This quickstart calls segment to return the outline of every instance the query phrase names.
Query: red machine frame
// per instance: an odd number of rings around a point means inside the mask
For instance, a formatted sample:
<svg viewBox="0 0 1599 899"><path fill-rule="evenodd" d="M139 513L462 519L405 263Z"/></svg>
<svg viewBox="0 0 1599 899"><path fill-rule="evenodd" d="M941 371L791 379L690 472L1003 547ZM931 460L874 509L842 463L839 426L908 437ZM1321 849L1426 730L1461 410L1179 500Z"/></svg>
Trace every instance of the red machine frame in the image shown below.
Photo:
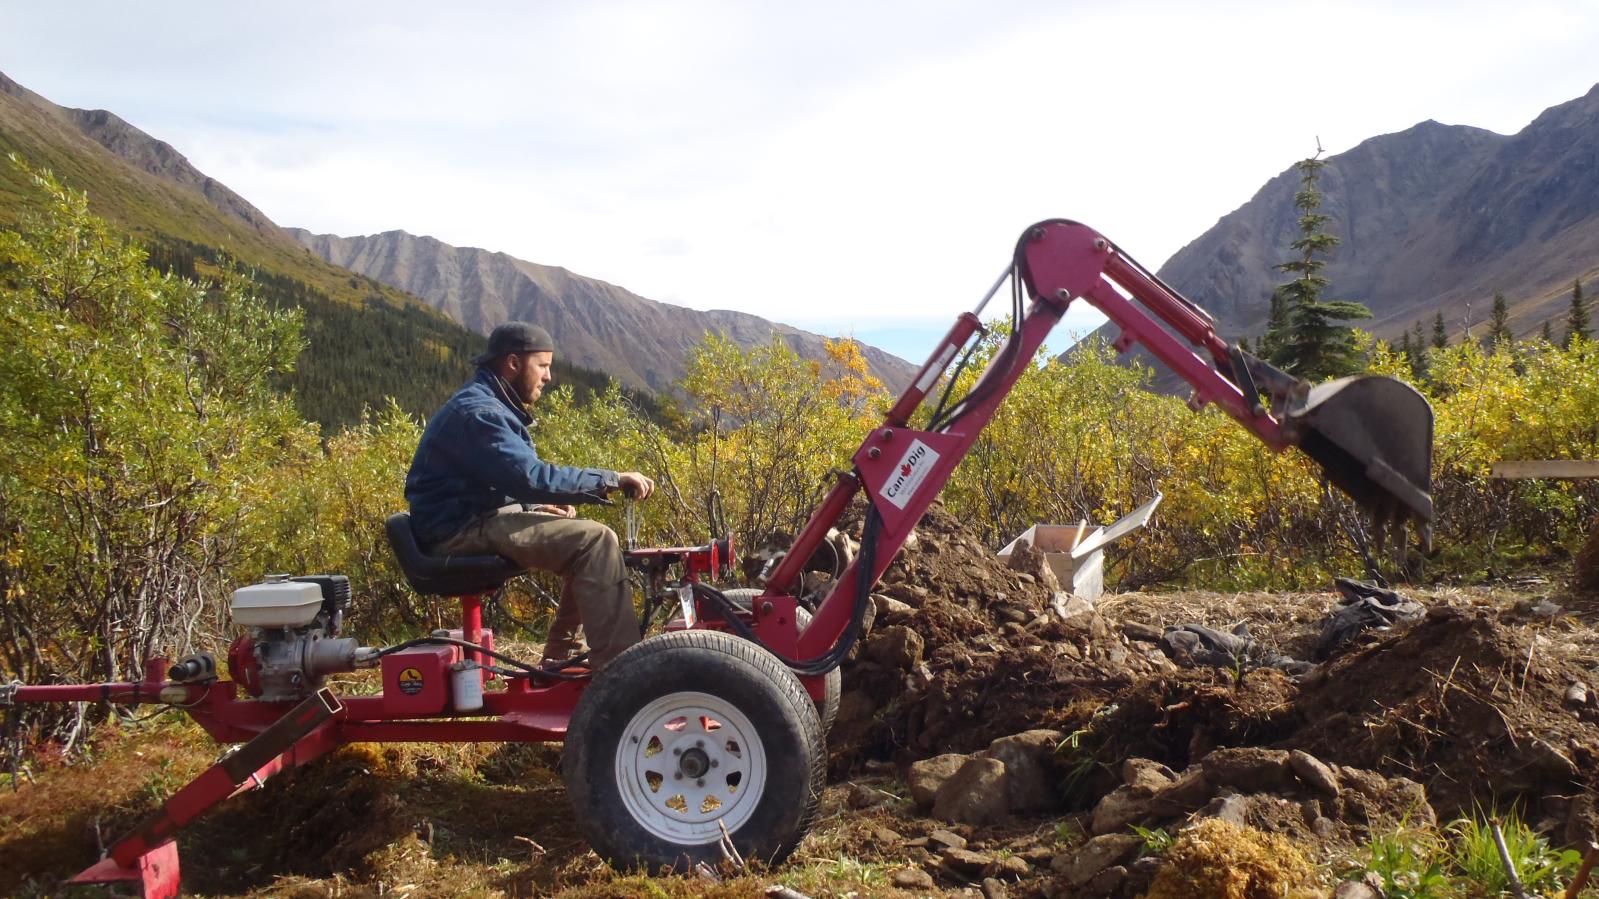
<svg viewBox="0 0 1599 899"><path fill-rule="evenodd" d="M1244 387L1221 372L1237 370L1231 348L1215 334L1211 318L1130 260L1095 230L1069 221L1048 221L1029 229L1018 251L1013 275L1024 280L1032 301L1004 352L997 354L948 426L938 430L913 430L907 422L982 327L978 311L962 313L890 411L853 456L854 471L841 474L746 614L761 642L781 657L809 660L824 656L844 635L858 596L859 559L846 568L803 632L796 625L797 584L803 567L862 489L881 516L880 538L864 583L876 582L1071 303L1086 299L1122 330L1114 345L1120 352L1140 343L1194 387L1193 408L1213 402L1276 451L1296 442L1280 422L1260 406L1251 383ZM229 679L187 685L165 681L166 659L154 659L141 682L69 686L13 686L12 702L95 701L168 704L181 708L219 742L243 744L182 789L131 833L111 846L105 859L73 878L73 883L135 882L147 897L177 896L178 870L173 831L216 803L255 786L279 771L308 762L348 742L561 741L586 682L572 679L537 685L524 678L506 678L505 690L484 692L481 710L396 719L380 695L338 699L324 687L297 704L251 700ZM636 551L658 567L664 561L683 563L685 586L718 569L717 547ZM462 640L487 647L480 595L462 596ZM800 678L813 698L824 697L824 674L809 674ZM695 617L692 627L725 628L727 623L717 614Z"/></svg>

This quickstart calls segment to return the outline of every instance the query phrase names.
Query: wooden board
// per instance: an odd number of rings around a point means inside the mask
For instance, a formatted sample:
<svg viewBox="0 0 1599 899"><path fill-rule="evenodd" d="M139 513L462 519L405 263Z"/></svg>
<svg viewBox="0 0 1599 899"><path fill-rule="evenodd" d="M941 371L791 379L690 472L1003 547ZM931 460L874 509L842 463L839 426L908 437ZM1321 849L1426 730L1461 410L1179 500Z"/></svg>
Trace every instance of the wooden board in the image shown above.
<svg viewBox="0 0 1599 899"><path fill-rule="evenodd" d="M1492 466L1492 477L1504 479L1557 478L1586 478L1599 477L1599 460L1528 460L1524 461L1507 461L1496 463Z"/></svg>

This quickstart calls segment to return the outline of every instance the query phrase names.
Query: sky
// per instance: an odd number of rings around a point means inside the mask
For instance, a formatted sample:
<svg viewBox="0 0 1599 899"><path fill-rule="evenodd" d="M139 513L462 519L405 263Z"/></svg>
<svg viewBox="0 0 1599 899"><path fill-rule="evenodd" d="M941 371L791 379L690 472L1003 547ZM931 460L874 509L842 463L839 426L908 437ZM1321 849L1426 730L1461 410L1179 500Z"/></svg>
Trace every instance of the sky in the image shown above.
<svg viewBox="0 0 1599 899"><path fill-rule="evenodd" d="M349 236L399 229L560 267L684 307L741 310L831 335L850 334L919 363L958 313L973 306L1005 266L1016 238L1033 221L1063 216L1090 224L1153 269L1318 145L1330 155L1428 119L1514 134L1546 108L1585 94L1599 78L1599 0L1496 2L1082 2L1067 0L729 2L698 0L479 3L395 2L152 3L0 1L0 71L59 105L108 109L175 148L283 225ZM1092 310L1072 308L1063 328L1080 334L1102 321Z"/></svg>

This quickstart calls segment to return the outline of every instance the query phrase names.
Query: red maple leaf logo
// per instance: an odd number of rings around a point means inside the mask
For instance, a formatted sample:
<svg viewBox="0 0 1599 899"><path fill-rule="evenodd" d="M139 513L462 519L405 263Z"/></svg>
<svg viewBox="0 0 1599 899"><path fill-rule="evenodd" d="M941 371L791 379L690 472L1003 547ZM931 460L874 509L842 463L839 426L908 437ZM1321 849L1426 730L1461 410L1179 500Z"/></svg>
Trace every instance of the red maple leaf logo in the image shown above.
<svg viewBox="0 0 1599 899"><path fill-rule="evenodd" d="M902 465L900 471L903 476L908 476L912 471L912 466L908 463Z"/></svg>

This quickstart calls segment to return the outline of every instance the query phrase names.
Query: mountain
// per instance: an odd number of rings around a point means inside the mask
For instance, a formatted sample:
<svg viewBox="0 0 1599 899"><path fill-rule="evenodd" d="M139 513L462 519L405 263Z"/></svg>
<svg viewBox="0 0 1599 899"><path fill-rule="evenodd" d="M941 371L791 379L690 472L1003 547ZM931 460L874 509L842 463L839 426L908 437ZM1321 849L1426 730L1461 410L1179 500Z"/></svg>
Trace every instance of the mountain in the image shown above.
<svg viewBox="0 0 1599 899"><path fill-rule="evenodd" d="M396 231L362 237L341 237L290 229L290 233L325 260L420 297L470 329L483 333L508 320L534 321L547 328L557 341L558 355L584 367L605 371L624 384L654 391L666 390L684 374L688 353L709 332L720 332L745 348L764 343L776 334L803 357L823 358L823 337L748 314L722 310L700 311L646 299L625 289L560 268L528 262L502 253L453 246L434 239ZM872 371L890 385L903 387L916 371L908 362L864 344L863 354Z"/></svg>
<svg viewBox="0 0 1599 899"><path fill-rule="evenodd" d="M32 167L51 170L65 185L87 192L92 211L148 247L155 265L202 277L229 263L253 272L258 289L272 302L304 309L308 347L285 386L293 390L304 414L331 427L349 424L390 395L412 414L425 415L466 378L494 313L494 303L475 299L483 311L465 327L415 295L322 258L233 190L194 167L180 152L108 111L62 108L0 73L0 157L14 152ZM658 388L671 380L660 372L681 372L684 350L708 329L724 330L744 347L766 341L775 330L805 356L820 358L821 337L735 313L704 313L653 303L618 288L555 269L516 263L527 271L538 272L537 289L522 287L504 273L506 257L475 251L454 251L462 258L481 254L467 264L489 283L507 284L507 297L527 304L529 295L555 296L563 315L586 326L564 325L550 328L572 349L557 365L560 379L584 389L598 389L609 376L583 367L578 357L616 371L623 385ZM16 227L37 197L28 175L0 158L0 227ZM869 349L867 359L888 383L908 381L912 367L894 357ZM421 258L438 255L434 247L388 267L397 274L428 270ZM446 282L449 263L439 261L434 281Z"/></svg>
<svg viewBox="0 0 1599 899"><path fill-rule="evenodd" d="M1374 314L1363 326L1384 337L1395 337L1420 319L1429 331L1435 315L1442 311L1450 333L1457 336L1469 325L1482 333L1495 291L1503 291L1510 305L1512 327L1519 337L1536 333L1545 320L1555 320L1554 332L1560 335L1574 277L1589 280L1599 269L1599 89L1598 85L1585 96L1548 109L1515 136L1427 121L1401 132L1375 137L1327 160L1318 186L1325 196L1320 211L1332 217L1327 230L1341 239L1323 272L1331 281L1324 297L1364 302ZM1252 198L1174 255L1159 270L1160 277L1216 316L1218 332L1229 341L1262 333L1273 288L1288 278L1273 266L1290 258L1289 242L1298 235L1293 199L1299 175L1292 167L1268 181Z"/></svg>

